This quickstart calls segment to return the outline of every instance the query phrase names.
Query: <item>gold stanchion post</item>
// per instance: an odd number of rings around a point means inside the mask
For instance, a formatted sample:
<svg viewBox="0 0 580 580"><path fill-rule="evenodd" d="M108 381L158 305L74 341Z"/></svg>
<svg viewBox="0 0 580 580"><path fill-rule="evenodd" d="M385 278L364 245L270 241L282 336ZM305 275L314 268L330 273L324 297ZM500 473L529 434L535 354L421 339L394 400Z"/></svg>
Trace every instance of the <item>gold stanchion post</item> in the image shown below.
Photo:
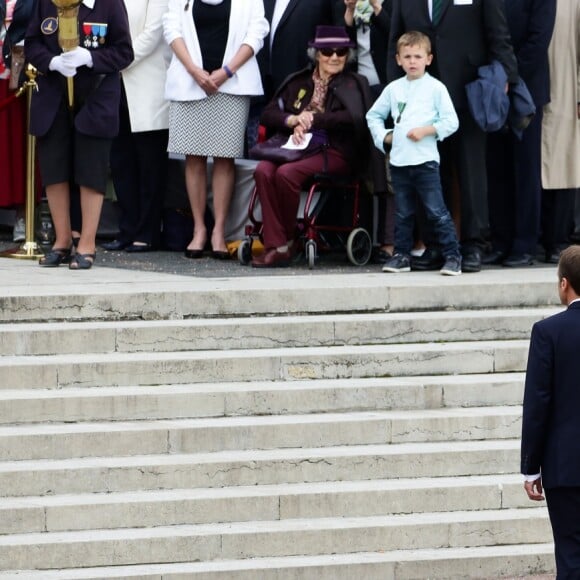
<svg viewBox="0 0 580 580"><path fill-rule="evenodd" d="M19 98L25 91L27 94L27 106L28 112L27 129L27 161L26 165L27 177L27 187L25 205L26 205L25 214L25 242L19 247L5 251L0 255L4 257L20 259L37 259L43 255L39 250L38 245L35 240L35 150L35 137L30 134L30 111L33 91L39 89L36 82L37 72L36 68L29 64L26 69L26 75L28 79L16 93Z"/></svg>

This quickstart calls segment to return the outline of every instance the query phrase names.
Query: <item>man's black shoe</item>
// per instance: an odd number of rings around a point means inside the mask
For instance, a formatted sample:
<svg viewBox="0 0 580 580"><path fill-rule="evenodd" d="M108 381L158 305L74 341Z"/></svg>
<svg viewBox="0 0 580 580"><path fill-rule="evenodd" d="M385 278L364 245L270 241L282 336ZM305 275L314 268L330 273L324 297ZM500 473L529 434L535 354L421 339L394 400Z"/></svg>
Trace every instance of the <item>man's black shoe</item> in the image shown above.
<svg viewBox="0 0 580 580"><path fill-rule="evenodd" d="M433 248L426 248L422 255L417 257L411 257L411 269L417 271L425 271L440 270L444 264L445 260L439 249Z"/></svg>
<svg viewBox="0 0 580 580"><path fill-rule="evenodd" d="M131 245L131 242L120 240L112 240L114 241L107 242L100 244L102 248L108 251L120 251L126 248Z"/></svg>
<svg viewBox="0 0 580 580"><path fill-rule="evenodd" d="M473 273L481 271L482 263L481 254L479 250L471 249L463 254L462 267L462 271L465 273Z"/></svg>
<svg viewBox="0 0 580 580"><path fill-rule="evenodd" d="M483 265L498 265L502 264L507 257L507 253L499 250L496 250L486 254L482 257L481 261Z"/></svg>
<svg viewBox="0 0 580 580"><path fill-rule="evenodd" d="M523 254L513 254L509 256L503 262L503 266L508 267L522 267L534 265L535 261L534 257L530 254L525 253Z"/></svg>

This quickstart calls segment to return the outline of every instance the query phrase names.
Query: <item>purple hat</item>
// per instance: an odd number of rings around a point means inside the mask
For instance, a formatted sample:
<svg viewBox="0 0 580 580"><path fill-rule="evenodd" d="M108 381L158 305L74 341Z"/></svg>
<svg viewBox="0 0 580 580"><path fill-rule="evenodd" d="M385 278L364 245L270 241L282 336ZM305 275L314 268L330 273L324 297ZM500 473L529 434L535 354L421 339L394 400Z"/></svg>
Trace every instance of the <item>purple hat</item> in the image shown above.
<svg viewBox="0 0 580 580"><path fill-rule="evenodd" d="M317 48L338 48L345 47L354 48L356 45L350 38L345 28L338 26L320 25L316 27L315 38L309 42L309 47Z"/></svg>

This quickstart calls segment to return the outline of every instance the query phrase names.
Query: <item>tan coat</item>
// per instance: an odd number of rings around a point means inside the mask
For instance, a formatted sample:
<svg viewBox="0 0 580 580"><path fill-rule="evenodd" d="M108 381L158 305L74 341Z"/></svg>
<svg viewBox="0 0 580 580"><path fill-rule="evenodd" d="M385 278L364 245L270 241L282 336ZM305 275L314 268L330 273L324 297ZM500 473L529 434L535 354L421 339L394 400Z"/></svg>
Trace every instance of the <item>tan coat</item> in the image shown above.
<svg viewBox="0 0 580 580"><path fill-rule="evenodd" d="M568 189L580 187L580 121L578 117L578 105L580 98L580 0L558 0L555 26L549 50L549 56L551 87L551 102L545 106L542 130L542 184L545 189Z"/></svg>

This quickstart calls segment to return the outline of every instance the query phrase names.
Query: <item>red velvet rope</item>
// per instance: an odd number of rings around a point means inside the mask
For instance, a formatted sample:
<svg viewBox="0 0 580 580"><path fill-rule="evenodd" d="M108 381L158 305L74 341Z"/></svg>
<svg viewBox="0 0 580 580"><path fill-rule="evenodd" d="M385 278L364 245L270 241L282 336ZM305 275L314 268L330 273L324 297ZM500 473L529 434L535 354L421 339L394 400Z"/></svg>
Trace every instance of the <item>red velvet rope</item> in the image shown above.
<svg viewBox="0 0 580 580"><path fill-rule="evenodd" d="M17 99L16 93L0 101L0 111L8 107L11 103Z"/></svg>

